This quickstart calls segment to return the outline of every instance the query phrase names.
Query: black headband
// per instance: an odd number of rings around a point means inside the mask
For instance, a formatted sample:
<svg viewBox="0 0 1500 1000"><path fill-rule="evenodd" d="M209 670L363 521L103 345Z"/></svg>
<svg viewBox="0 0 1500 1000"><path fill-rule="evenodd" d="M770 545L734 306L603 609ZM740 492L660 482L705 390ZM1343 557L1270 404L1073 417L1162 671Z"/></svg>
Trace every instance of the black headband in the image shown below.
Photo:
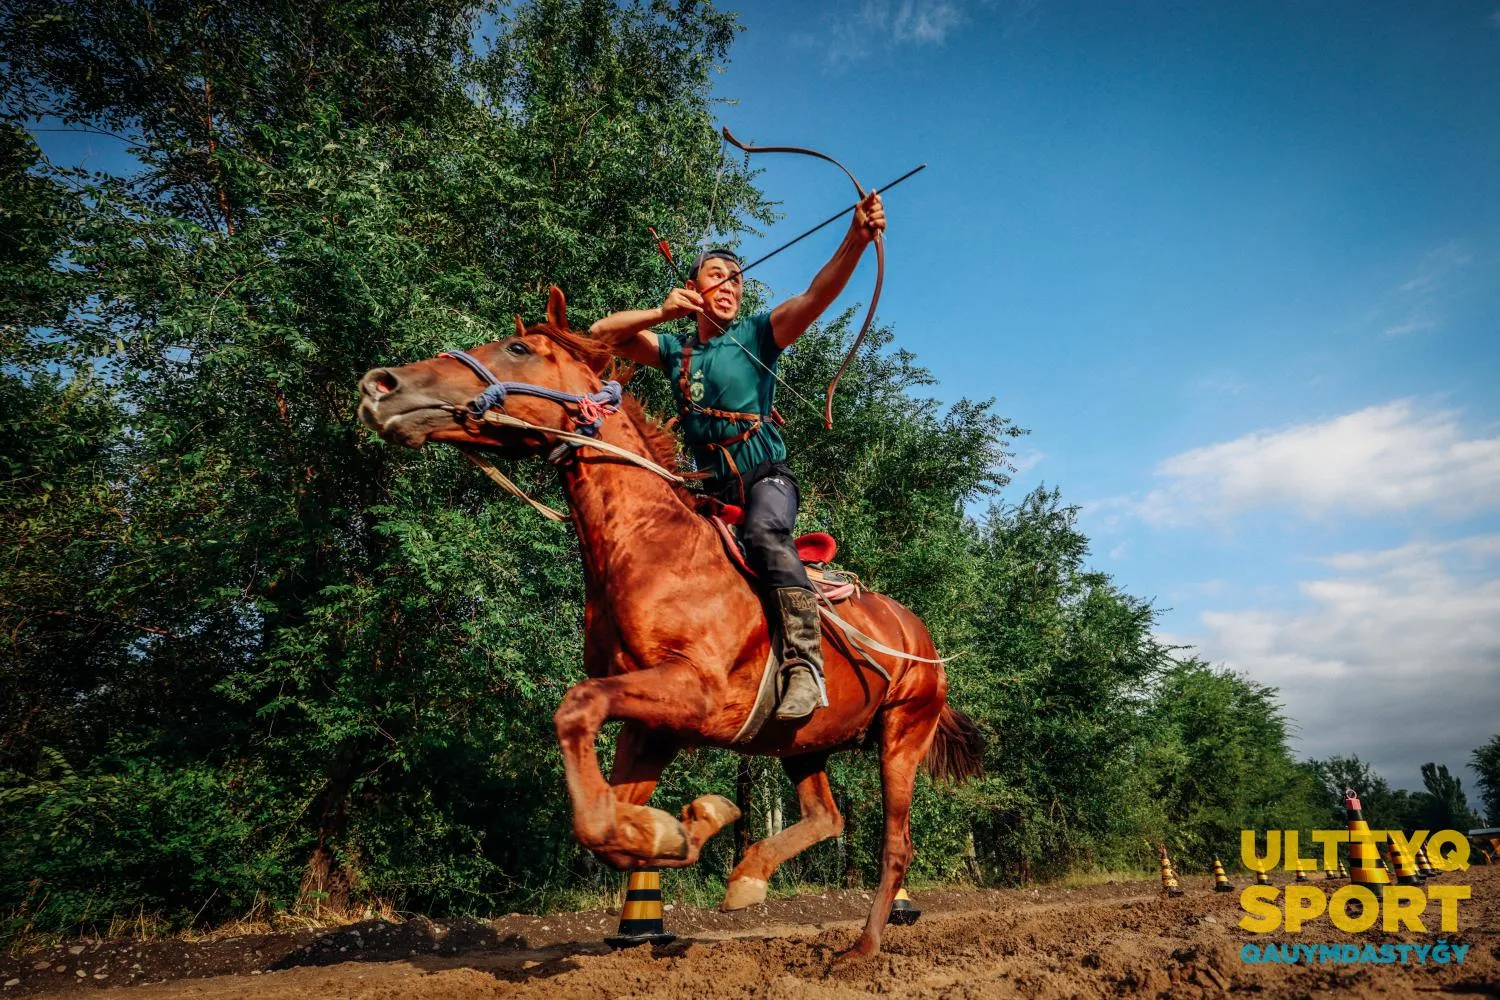
<svg viewBox="0 0 1500 1000"><path fill-rule="evenodd" d="M688 273L688 278L696 280L699 270L709 259L722 259L734 264L737 268L741 266L741 262L737 255L726 249L710 249L699 254Z"/></svg>

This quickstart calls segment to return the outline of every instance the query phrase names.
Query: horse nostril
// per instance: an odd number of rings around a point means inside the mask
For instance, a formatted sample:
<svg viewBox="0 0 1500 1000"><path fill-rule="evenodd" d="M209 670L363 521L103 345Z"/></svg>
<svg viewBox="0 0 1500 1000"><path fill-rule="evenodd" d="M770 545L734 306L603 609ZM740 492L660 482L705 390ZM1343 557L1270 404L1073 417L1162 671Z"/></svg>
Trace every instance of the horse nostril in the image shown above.
<svg viewBox="0 0 1500 1000"><path fill-rule="evenodd" d="M373 396L378 399L395 391L399 388L399 381L395 374L387 369L378 369L369 372L363 381L363 387L367 395Z"/></svg>

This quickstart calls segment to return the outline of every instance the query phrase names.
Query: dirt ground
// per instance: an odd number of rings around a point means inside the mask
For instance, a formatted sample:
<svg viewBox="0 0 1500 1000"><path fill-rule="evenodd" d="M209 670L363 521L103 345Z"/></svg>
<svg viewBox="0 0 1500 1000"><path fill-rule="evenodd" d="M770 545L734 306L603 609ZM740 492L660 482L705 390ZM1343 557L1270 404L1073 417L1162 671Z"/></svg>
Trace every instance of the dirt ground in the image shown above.
<svg viewBox="0 0 1500 1000"><path fill-rule="evenodd" d="M664 913L666 928L680 937L673 945L611 952L600 939L614 931L619 917L602 910L539 917L512 915L485 922L369 921L336 929L186 942L72 940L47 951L0 958L0 998L73 995L104 989L126 1000L171 1000L252 996L284 1000L433 997L547 1000L635 997L752 998L847 998L873 994L919 998L1205 996L1236 993L1268 998L1458 996L1500 997L1500 866L1444 875L1442 883L1471 885L1474 898L1460 904L1457 933L1344 934L1320 919L1296 935L1253 935L1238 928L1238 892L1214 894L1209 877L1183 878L1185 896L1167 900L1154 882L1122 882L1089 887L996 891L933 890L911 894L924 914L914 926L889 928L883 954L863 963L835 964L835 955L854 941L870 897L858 891L803 894L731 914L674 905ZM1431 944L1470 945L1462 963L1356 964L1247 964L1240 955L1245 944ZM671 899L670 872L663 888Z"/></svg>

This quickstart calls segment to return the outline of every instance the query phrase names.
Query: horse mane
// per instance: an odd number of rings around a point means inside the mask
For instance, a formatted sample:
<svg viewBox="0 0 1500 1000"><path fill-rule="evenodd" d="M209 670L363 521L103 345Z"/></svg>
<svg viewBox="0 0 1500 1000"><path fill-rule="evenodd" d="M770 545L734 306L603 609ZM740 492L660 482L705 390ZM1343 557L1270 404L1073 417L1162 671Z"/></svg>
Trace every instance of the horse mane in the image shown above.
<svg viewBox="0 0 1500 1000"><path fill-rule="evenodd" d="M610 344L549 324L539 324L526 329L526 333L543 335L606 379L614 379L627 387L639 368L633 364L618 362ZM641 434L650 453L648 457L668 470L681 471L679 440L663 421L648 412L636 397L627 391L622 394L622 411ZM673 484L674 491L690 509L695 507L695 494L678 484Z"/></svg>

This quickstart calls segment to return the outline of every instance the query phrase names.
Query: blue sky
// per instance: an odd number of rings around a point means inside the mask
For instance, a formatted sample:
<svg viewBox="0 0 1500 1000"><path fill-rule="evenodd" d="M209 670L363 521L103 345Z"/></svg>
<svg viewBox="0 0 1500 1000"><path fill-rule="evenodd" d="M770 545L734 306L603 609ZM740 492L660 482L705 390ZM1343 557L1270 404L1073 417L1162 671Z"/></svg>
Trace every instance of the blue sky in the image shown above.
<svg viewBox="0 0 1500 1000"><path fill-rule="evenodd" d="M1163 609L1162 634L1281 690L1302 755L1360 754L1398 787L1420 788L1418 765L1432 759L1456 769L1500 726L1500 142L1500 3L1048 3L1041 0L831 0L747 3L729 65L717 81L721 120L747 142L811 145L842 158L865 183L881 183L924 161L930 168L890 194L888 276L879 316L939 379L939 399L985 398L1032 434L1020 440L1010 503L1043 482L1080 507L1095 566ZM797 157L766 157L760 185L783 206L785 221L741 247L761 253L852 200L834 168ZM839 239L834 226L756 271L777 297L799 292ZM58 160L120 168L114 143L83 134L38 136ZM855 276L838 308L868 299L873 261Z"/></svg>
<svg viewBox="0 0 1500 1000"><path fill-rule="evenodd" d="M1164 609L1163 634L1280 689L1303 755L1360 754L1397 786L1420 789L1419 764L1434 759L1457 769L1500 725L1500 105L1500 3L1089 3L836 0L825 4L757 3L742 8L743 31L717 84L723 121L745 142L811 145L837 156L871 184L927 161L929 169L890 194L888 275L879 315L939 379L938 398L995 398L998 410L1028 429L1008 503L1043 482L1081 506L1095 566ZM826 164L768 155L760 184L786 211L783 224L742 244L749 255L773 246L847 201L846 181ZM778 297L799 291L838 240L831 230L756 271ZM857 273L840 305L867 299L874 265Z"/></svg>

